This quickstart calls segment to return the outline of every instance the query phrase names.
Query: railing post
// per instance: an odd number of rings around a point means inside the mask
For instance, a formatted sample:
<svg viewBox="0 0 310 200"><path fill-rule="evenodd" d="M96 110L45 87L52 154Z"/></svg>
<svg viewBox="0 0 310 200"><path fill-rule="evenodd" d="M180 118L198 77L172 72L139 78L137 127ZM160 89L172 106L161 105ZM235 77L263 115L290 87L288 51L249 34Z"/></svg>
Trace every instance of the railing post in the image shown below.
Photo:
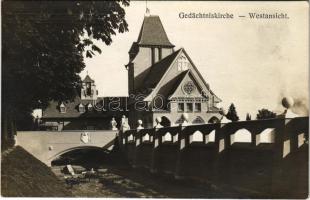
<svg viewBox="0 0 310 200"><path fill-rule="evenodd" d="M158 133L159 128L156 128L156 126L153 130L153 145L151 157L151 167L150 169L151 173L156 173L158 171L157 166L158 153L159 143L161 142L160 139L160 135Z"/></svg>
<svg viewBox="0 0 310 200"><path fill-rule="evenodd" d="M142 136L141 138L140 130L135 130L134 137L134 139L135 145L133 158L132 165L133 168L137 168L138 167L137 160L140 158L138 157L140 145L142 141Z"/></svg>
<svg viewBox="0 0 310 200"><path fill-rule="evenodd" d="M178 144L177 159L175 169L174 175L175 179L182 179L182 161L183 153L187 145L188 145L187 136L184 131L185 127L184 126L180 126L178 133Z"/></svg>
<svg viewBox="0 0 310 200"><path fill-rule="evenodd" d="M226 150L230 144L230 138L229 134L225 134L225 132L229 131L229 128L226 127L230 125L224 124L220 124L215 130L215 145L216 145L215 149L216 157L214 165L213 164L214 178L215 182L219 182L221 183L229 178L227 176L229 172L227 172L229 168L228 164L228 159L226 154Z"/></svg>
<svg viewBox="0 0 310 200"><path fill-rule="evenodd" d="M290 144L290 140L287 141L285 135L287 134L285 129L286 119L281 119L276 126L275 131L274 156L272 165L272 180L271 189L272 195L277 196L281 195L281 192L279 195L279 191L280 192L284 189L283 176L285 176L284 172L282 170L282 162L283 158L290 147L289 142Z"/></svg>

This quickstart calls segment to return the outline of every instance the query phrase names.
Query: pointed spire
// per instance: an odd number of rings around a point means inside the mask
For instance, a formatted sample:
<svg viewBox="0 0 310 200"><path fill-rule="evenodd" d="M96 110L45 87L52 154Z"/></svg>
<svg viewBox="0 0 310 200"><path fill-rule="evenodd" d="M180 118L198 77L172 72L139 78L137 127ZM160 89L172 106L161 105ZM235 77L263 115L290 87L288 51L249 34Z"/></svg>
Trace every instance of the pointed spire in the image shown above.
<svg viewBox="0 0 310 200"><path fill-rule="evenodd" d="M166 33L159 17L160 16L152 15L147 16L145 15L141 29L139 34L137 44L139 45L152 46L157 46L174 47L174 45L170 42Z"/></svg>

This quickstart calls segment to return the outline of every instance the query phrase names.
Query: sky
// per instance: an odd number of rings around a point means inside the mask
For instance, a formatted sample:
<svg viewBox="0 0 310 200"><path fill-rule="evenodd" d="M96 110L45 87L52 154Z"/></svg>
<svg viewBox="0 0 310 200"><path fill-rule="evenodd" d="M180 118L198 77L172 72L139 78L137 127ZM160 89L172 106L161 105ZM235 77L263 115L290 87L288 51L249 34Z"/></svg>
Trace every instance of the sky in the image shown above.
<svg viewBox="0 0 310 200"><path fill-rule="evenodd" d="M216 95L221 98L222 102L219 106L227 110L230 104L234 102L238 114L241 119L245 119L246 113L250 113L254 119L259 108L265 108L275 111L281 111L285 108L280 106L281 99L285 96L291 96L295 99L300 99L308 105L309 50L308 46L309 42L308 37L309 24L308 17L308 4L304 2L187 2L183 1L175 2L164 2L151 1L147 2L151 15L159 15L170 41L176 46L175 51L181 47L185 49L204 78ZM145 15L146 1L132 1L129 6L125 8L129 32L114 35L112 45L106 46L99 42L95 43L102 48L102 53L90 59L85 57L86 69L80 74L83 79L87 72L95 81L100 96L128 96L127 71L124 66L128 63L128 52L132 42L136 41ZM234 14L235 19L179 19L179 12L189 13L194 12L212 13L217 12ZM290 19L249 19L248 12L270 13L279 12L287 13ZM245 15L245 18L239 18L238 15Z"/></svg>

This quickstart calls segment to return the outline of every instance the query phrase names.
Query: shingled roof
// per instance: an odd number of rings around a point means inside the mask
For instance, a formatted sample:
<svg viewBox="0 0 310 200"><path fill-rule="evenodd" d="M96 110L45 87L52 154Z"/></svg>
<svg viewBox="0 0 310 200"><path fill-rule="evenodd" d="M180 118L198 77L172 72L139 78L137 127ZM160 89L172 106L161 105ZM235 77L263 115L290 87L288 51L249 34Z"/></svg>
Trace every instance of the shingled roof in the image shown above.
<svg viewBox="0 0 310 200"><path fill-rule="evenodd" d="M149 15L151 16L145 16L144 19L139 35L137 43L140 45L152 45L170 47L174 47L174 45L170 42L164 29L160 19L159 16Z"/></svg>
<svg viewBox="0 0 310 200"><path fill-rule="evenodd" d="M109 111L111 110L106 108L110 101L115 101L115 98L120 98L121 107L124 111L125 106L126 106L125 102L128 97L99 97L95 100L97 101L91 100L83 100L78 96L72 101L59 102L57 101L51 101L46 109L44 109L42 117L43 119L54 118L81 118L79 117L87 118L102 117L106 117L114 111ZM97 108L102 108L102 105L103 106L105 110L103 111L99 109L98 112L95 108L91 111L86 111L82 113L79 112L79 107L81 103L86 108L91 104L94 108L95 104ZM64 104L66 111L67 112L61 113L59 108L61 104Z"/></svg>
<svg viewBox="0 0 310 200"><path fill-rule="evenodd" d="M163 59L152 65L150 71L144 80L144 87L147 88L155 88L156 86L163 76L177 56L181 49L177 50L179 51L174 52Z"/></svg>
<svg viewBox="0 0 310 200"><path fill-rule="evenodd" d="M91 76L87 75L86 76L83 81L84 82L89 82L94 83L94 80L89 77Z"/></svg>

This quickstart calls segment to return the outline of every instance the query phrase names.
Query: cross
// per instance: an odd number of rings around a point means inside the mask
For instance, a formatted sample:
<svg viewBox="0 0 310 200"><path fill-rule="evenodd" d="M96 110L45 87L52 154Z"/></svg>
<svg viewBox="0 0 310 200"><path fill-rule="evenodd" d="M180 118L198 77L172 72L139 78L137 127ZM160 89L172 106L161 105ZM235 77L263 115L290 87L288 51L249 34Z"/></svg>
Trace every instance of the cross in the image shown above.
<svg viewBox="0 0 310 200"><path fill-rule="evenodd" d="M150 11L147 5L147 0L146 1L146 14L149 15L150 13Z"/></svg>

